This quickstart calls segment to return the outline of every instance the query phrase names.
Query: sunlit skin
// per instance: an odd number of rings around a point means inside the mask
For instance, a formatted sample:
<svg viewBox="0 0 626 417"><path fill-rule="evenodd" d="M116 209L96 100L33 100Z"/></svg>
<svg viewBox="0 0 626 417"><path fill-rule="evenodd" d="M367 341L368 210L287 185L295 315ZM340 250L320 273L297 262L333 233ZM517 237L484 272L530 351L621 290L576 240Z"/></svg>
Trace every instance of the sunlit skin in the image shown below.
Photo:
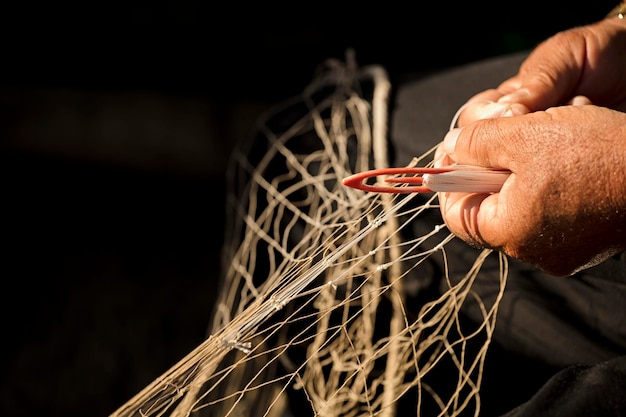
<svg viewBox="0 0 626 417"><path fill-rule="evenodd" d="M481 92L469 100L458 121L458 127L447 134L437 156L439 165L455 163L510 170L512 174L497 194L439 193L442 215L450 230L473 246L495 248L555 275L565 276L595 264L626 248L626 19L610 18L594 24L558 33L538 46L520 67L519 72L496 88Z"/></svg>

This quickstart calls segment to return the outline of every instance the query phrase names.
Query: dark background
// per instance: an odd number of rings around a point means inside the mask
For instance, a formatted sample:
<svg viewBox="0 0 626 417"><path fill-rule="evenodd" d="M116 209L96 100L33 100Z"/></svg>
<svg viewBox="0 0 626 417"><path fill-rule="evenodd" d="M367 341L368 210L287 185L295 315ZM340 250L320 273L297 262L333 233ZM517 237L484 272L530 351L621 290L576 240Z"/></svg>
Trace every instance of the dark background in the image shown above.
<svg viewBox="0 0 626 417"><path fill-rule="evenodd" d="M558 30L600 19L616 2L532 1L517 5L498 2L384 2L372 3L295 2L279 8L262 1L252 6L182 1L167 5L95 3L79 6L6 6L0 15L2 43L0 70L0 158L2 194L3 351L0 366L0 414L7 416L106 416L197 346L205 337L220 268L219 256L223 224L224 168L232 143L247 134L259 112L300 92L312 78L316 67L327 58L343 59L346 49L353 48L360 65L379 64L387 69L393 86L452 66L529 48Z"/></svg>

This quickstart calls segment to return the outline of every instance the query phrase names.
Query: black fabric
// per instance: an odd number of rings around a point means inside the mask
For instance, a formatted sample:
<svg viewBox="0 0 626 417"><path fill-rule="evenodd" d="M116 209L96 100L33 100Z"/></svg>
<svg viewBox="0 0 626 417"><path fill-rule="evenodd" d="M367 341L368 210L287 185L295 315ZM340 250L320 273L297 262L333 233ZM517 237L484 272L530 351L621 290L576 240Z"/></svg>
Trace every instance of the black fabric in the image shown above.
<svg viewBox="0 0 626 417"><path fill-rule="evenodd" d="M527 402L506 413L504 417L541 417L564 416L626 416L626 357L622 356L610 360L590 365L574 365L559 372L553 377Z"/></svg>
<svg viewBox="0 0 626 417"><path fill-rule="evenodd" d="M599 265L567 278L554 277L511 259L507 286L499 309L492 355L488 355L482 415L504 415L508 417L555 416L626 415L626 291L626 256L620 254ZM414 156L422 155L444 137L458 108L473 95L488 88L492 88L516 72L527 53L517 53L464 66L398 86L391 107L390 137L396 166L407 165ZM487 262L484 273L474 287L484 300L494 300L497 294L499 272L497 264ZM476 257L476 251L461 242L454 242L446 247L448 255L455 259L451 264L465 266ZM469 305L464 312L470 320L481 320L481 314L477 305ZM431 226L415 224L415 233L420 233L419 228ZM452 279L461 277L453 270L450 274ZM526 365L519 367L520 360Z"/></svg>

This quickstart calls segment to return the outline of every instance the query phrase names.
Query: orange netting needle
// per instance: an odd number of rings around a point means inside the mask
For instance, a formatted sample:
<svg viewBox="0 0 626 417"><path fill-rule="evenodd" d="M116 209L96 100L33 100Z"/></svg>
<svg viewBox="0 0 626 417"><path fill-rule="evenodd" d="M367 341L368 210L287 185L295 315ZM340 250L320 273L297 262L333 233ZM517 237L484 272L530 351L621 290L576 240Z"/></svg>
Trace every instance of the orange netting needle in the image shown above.
<svg viewBox="0 0 626 417"><path fill-rule="evenodd" d="M510 174L509 170L500 170L464 165L452 165L438 168L430 167L407 167L374 169L351 175L343 180L344 185L364 191L380 193L393 193L397 194L441 192L495 193L499 191ZM390 176L383 181L394 185L385 185L367 184L368 180L381 176Z"/></svg>

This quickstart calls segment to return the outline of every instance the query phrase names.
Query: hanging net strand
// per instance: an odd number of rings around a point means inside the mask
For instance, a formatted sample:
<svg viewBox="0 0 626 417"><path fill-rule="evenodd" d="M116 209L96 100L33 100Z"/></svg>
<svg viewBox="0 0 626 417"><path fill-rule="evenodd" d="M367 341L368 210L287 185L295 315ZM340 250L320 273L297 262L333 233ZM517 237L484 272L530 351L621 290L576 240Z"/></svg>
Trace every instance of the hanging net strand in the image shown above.
<svg viewBox="0 0 626 417"><path fill-rule="evenodd" d="M329 416L394 416L407 413L428 416L479 415L483 364L494 329L498 305L506 283L507 261L500 253L470 248L451 234L442 222L435 193L370 193L345 185L341 180L362 171L390 168L387 131L390 84L385 71L379 65L359 68L350 52L344 62L328 60L300 95L268 111L256 124L253 135L235 147L227 174L226 226L221 279L207 340L113 413L111 417L152 416L249 416L284 417L294 415ZM472 287L484 274L499 282L496 296L483 301ZM469 302L482 313L482 323L466 322L460 311ZM412 167L431 166L434 148L412 160Z"/></svg>

